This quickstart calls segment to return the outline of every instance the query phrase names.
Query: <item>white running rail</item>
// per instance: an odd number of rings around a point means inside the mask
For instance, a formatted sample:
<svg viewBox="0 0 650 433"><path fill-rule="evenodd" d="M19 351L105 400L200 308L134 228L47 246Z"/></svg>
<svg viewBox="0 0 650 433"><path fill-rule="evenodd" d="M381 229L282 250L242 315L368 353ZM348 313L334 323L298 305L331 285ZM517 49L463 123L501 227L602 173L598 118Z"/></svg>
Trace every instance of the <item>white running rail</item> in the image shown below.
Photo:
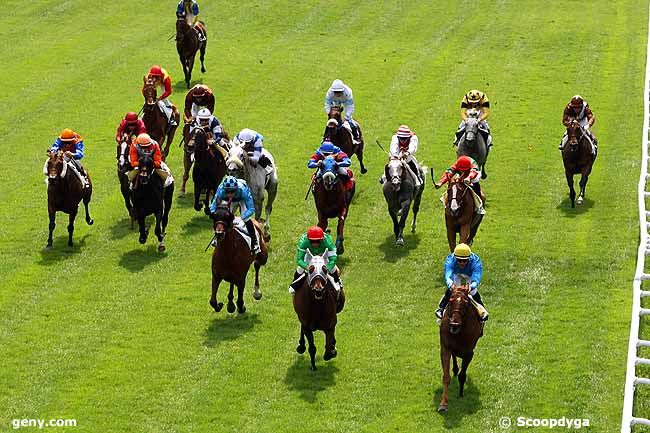
<svg viewBox="0 0 650 433"><path fill-rule="evenodd" d="M640 177L638 187L638 200L640 224L640 241L638 251L636 272L633 284L633 291L632 312L628 352L626 377L622 418L621 433L631 433L633 424L650 425L650 420L633 416L635 386L650 386L650 379L636 376L636 367L642 365L650 365L650 360L638 357L638 349L642 347L650 347L650 341L639 340L639 323L641 318L650 315L650 309L641 308L641 297L650 297L650 291L642 290L643 282L650 279L650 274L645 273L645 257L650 254L650 244L648 243L650 224L648 220L650 213L646 211L645 201L646 197L650 197L650 192L646 192L646 186L650 178L648 171L648 152L650 113L650 19L649 15L648 28L648 38L646 58L646 69L644 91L644 115L642 145L642 157Z"/></svg>

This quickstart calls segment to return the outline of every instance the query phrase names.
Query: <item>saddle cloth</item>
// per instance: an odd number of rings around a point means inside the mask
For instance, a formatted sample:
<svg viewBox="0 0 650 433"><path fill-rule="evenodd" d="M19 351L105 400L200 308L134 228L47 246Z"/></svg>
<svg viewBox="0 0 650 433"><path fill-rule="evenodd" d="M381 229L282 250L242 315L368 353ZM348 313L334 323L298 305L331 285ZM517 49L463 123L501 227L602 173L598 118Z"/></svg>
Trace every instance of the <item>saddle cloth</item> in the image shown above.
<svg viewBox="0 0 650 433"><path fill-rule="evenodd" d="M249 235L248 236L248 231L244 222L240 217L235 217L233 222L233 226L238 234L245 240L250 250L251 244L251 239ZM260 245L259 233L256 228L255 232L257 240L257 244Z"/></svg>

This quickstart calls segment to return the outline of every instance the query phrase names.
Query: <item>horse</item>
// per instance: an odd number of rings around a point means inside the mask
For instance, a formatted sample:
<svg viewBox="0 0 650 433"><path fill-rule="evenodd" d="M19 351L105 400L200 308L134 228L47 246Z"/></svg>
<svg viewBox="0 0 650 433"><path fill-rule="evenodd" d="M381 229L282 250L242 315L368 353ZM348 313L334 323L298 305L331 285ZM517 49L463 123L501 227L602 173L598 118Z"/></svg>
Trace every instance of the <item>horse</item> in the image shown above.
<svg viewBox="0 0 650 433"><path fill-rule="evenodd" d="M440 326L440 352L443 375L443 391L438 411L445 413L448 409L448 388L451 381L450 371L450 358L453 358L453 370L454 376L458 375L459 383L459 397L463 397L467 369L474 356L474 350L479 339L482 335L482 326L478 313L470 300L470 290L468 285L452 287L452 292L449 303L444 313ZM457 361L458 357L462 359L462 364L459 372Z"/></svg>
<svg viewBox="0 0 650 433"><path fill-rule="evenodd" d="M205 41L200 41L196 30L183 18L178 18L176 24L176 45L179 58L183 68L185 80L188 90L190 87L191 76L197 51L200 51L201 72L205 74L204 59L207 43L207 33L204 22L200 21L197 26L201 26L206 39Z"/></svg>
<svg viewBox="0 0 650 433"><path fill-rule="evenodd" d="M396 246L404 246L403 232L411 205L413 202L413 219L411 227L411 232L415 232L416 228L416 220L425 184L425 175L424 170L420 172L423 181L421 187L417 188L408 172L405 161L398 158L391 157L384 169L386 180L383 185L383 191L384 197L388 206L388 211L392 220ZM398 222L398 215L400 218Z"/></svg>
<svg viewBox="0 0 650 433"><path fill-rule="evenodd" d="M182 141L184 144L184 156L183 160L184 170L181 187L179 192L180 196L185 196L186 184L189 179L189 175L194 163L193 151L188 146L190 139L191 124L186 123L183 128L183 137ZM221 146L227 150L230 148L230 138L227 132L222 127L222 133Z"/></svg>
<svg viewBox="0 0 650 433"><path fill-rule="evenodd" d="M173 117L177 124L173 126L169 126L167 118L158 106L157 99L157 92L154 80L143 77L143 86L142 93L144 97L143 115L142 119L146 127L148 133L152 139L158 142L162 150L163 160L167 157L172 142L180 119L180 115L176 107L172 105Z"/></svg>
<svg viewBox="0 0 650 433"><path fill-rule="evenodd" d="M161 178L155 173L152 155L142 152L139 161L139 173L134 182L131 198L135 214L139 227L139 244L145 244L149 233L149 228L145 226L145 217L153 214L156 220L155 233L158 239L158 251L163 253L166 249L164 241L166 227L168 223L168 218L172 203L174 186L173 182L169 185L165 187Z"/></svg>
<svg viewBox="0 0 650 433"><path fill-rule="evenodd" d="M483 218L482 214L475 212L477 211L473 194L470 191L471 187L456 177L449 182L447 191L445 207L445 218L449 248L452 253L456 245L456 233L459 233L460 239L460 243L464 243L471 245Z"/></svg>
<svg viewBox="0 0 650 433"><path fill-rule="evenodd" d="M329 218L338 218L336 241L337 254L344 254L344 229L345 221L351 201L355 193L355 183L353 179L350 180L351 184L348 189L339 179L337 163L333 157L328 157L322 160L322 164L320 170L321 178L317 180L316 175L312 178L313 194L318 215L318 226L325 230L327 229Z"/></svg>
<svg viewBox="0 0 650 433"><path fill-rule="evenodd" d="M245 180L250 188L253 197L255 210L255 219L263 224L263 230L265 241L269 242L271 237L270 232L270 224L269 222L273 204L277 194L278 182L277 170L272 154L263 148L262 155L270 161L273 168L272 173L267 177L266 170L258 164L253 165L247 153L241 145L233 145L228 152L228 157L226 163L228 174ZM261 218L262 214L262 208L266 192L265 218Z"/></svg>
<svg viewBox="0 0 650 433"><path fill-rule="evenodd" d="M129 182L127 174L132 168L129 159L129 154L130 144L134 135L130 136L127 134L123 134L117 146L116 154L117 162L117 176L120 183L120 188L127 211L131 219L131 230L134 227L135 215L133 211L133 207L131 201L131 192L129 186Z"/></svg>
<svg viewBox="0 0 650 433"><path fill-rule="evenodd" d="M315 360L316 348L314 342L313 331L320 330L324 332L326 338L324 360L328 361L337 356L335 333L335 329L337 322L337 313L343 309L345 298L343 288L341 288L337 298L337 294L328 277L326 266L326 261L323 256L312 256L308 249L305 259L309 264L308 275L304 280L301 288L297 290L293 298L293 306L301 325L299 343L295 351L302 355L305 351L305 335L309 345L309 352L312 370L316 370Z"/></svg>
<svg viewBox="0 0 650 433"><path fill-rule="evenodd" d="M594 163L596 158L596 154L592 149L592 145L586 133L577 121L573 120L567 128L567 132L568 140L562 152L563 161L567 183L569 187L571 203L571 207L575 209L575 204L582 205L584 200L586 185ZM574 182L573 177L577 174L581 174L581 179L579 183L580 189L580 193L577 200L575 199L576 193L574 187Z"/></svg>
<svg viewBox="0 0 650 433"><path fill-rule="evenodd" d="M205 190L205 197L203 205L206 215L210 214L209 206L218 186L225 175L226 171L226 167L224 155L221 151L208 143L208 133L202 128L197 126L193 130L188 141L187 146L189 151L194 157L195 162L192 175L194 186L194 209L199 212L202 207L200 199L201 192Z"/></svg>
<svg viewBox="0 0 650 433"><path fill-rule="evenodd" d="M267 263L268 257L268 251L264 241L259 223L253 220L259 240L260 251L257 255L253 256L247 243L234 226L234 216L228 206L218 206L215 212L210 216L214 221L216 244L212 259L212 293L209 303L217 313L223 308L223 302L217 302L217 294L220 283L224 280L230 283L230 290L228 296L227 312L232 313L236 310L233 301L233 287L237 286L238 297L237 302L237 309L239 313L244 313L246 309L243 298L246 279L251 263L254 263L255 275L255 287L253 295L254 300L259 300L263 297L259 287L259 272L261 267Z"/></svg>
<svg viewBox="0 0 650 433"><path fill-rule="evenodd" d="M76 175L68 172L68 163L64 161L62 151L56 152L49 152L49 156L44 165L43 172L47 177L47 189L49 224L49 234L46 249L51 249L53 245L53 240L52 236L55 228L55 220L57 210L69 214L68 235L68 246L73 247L73 242L74 223L78 210L79 203L83 201L85 212L85 220L88 225L92 225L94 222L90 216L88 207L92 194L92 183L88 176L89 187L84 189L82 184Z"/></svg>
<svg viewBox="0 0 650 433"><path fill-rule="evenodd" d="M459 141L457 151L457 157L465 155L470 157L475 160L481 169L482 179L486 179L487 175L485 168L488 153L488 149L485 140L479 130L479 125L480 123L476 116L469 116L465 122L465 131Z"/></svg>
<svg viewBox="0 0 650 433"><path fill-rule="evenodd" d="M352 133L345 127L341 117L342 107L336 105L332 105L328 114L328 119L323 138L324 140L328 140L338 147L349 156L356 154L359 161L362 175L367 172L363 162L363 152L364 142L360 126L357 124L359 135L359 143L355 144L353 140Z"/></svg>

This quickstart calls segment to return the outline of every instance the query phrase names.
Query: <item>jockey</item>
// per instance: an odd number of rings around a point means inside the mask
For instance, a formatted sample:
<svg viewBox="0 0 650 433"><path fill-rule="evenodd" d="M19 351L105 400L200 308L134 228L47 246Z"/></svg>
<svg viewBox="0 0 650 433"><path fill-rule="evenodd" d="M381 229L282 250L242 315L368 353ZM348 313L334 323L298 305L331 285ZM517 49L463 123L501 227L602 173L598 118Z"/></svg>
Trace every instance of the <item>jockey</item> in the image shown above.
<svg viewBox="0 0 650 433"><path fill-rule="evenodd" d="M146 79L153 79L156 86L160 88L161 94L158 98L158 106L166 116L170 126L175 126L177 124L173 114L172 103L167 99L172 93L171 77L166 70L158 65L155 65L151 67Z"/></svg>
<svg viewBox="0 0 650 433"><path fill-rule="evenodd" d="M243 128L234 138L233 143L242 147L247 153L249 161L253 167L257 166L259 164L265 171L268 176L273 172L273 166L271 162L263 153L263 143L264 137L256 131L247 128Z"/></svg>
<svg viewBox="0 0 650 433"><path fill-rule="evenodd" d="M342 177L343 183L347 182L350 176L349 176L347 168L351 165L351 160L339 147L335 146L329 141L324 141L316 152L312 156L308 163L308 168L319 168L321 165L321 161L328 157L332 157L336 160L338 169L338 175ZM320 179L321 175L320 170L317 175L317 179Z"/></svg>
<svg viewBox="0 0 650 433"><path fill-rule="evenodd" d="M481 199L484 200L479 182L481 177L480 169L475 160L468 156L460 156L454 164L445 171L436 185L435 186L437 190L439 188L450 180L456 175L460 176L460 180L471 186L472 188Z"/></svg>
<svg viewBox="0 0 650 433"><path fill-rule="evenodd" d="M419 141L417 135L406 125L401 125L391 139L390 150L390 156L404 160L407 164L409 173L414 181L416 188L421 186L423 182L420 176L418 163L414 156L417 150Z"/></svg>
<svg viewBox="0 0 650 433"><path fill-rule="evenodd" d="M324 108L326 113L329 113L332 106L343 106L345 113L345 121L347 121L350 126L353 138L357 143L359 140L358 124L351 118L354 111L354 103L352 90L339 79L335 79L328 90L325 97Z"/></svg>
<svg viewBox="0 0 650 433"><path fill-rule="evenodd" d="M159 144L146 133L142 133L132 142L129 151L129 157L130 163L133 169L127 173L127 177L132 184L141 170L139 168L141 154L151 154L154 162L154 168L156 173L163 181L165 186L172 182L167 179L172 177L169 169L166 164L162 161L162 153Z"/></svg>
<svg viewBox="0 0 650 433"><path fill-rule="evenodd" d="M584 130L588 137L592 140L593 144L597 147L597 141L590 129L595 122L595 117L587 102L579 95L575 95L564 108L562 124L567 128L573 120L576 120ZM558 149L562 151L568 139L566 131L558 148Z"/></svg>
<svg viewBox="0 0 650 433"><path fill-rule="evenodd" d="M461 122L456 133L454 144L458 143L464 132L466 121L472 112L478 113L479 127L479 131L482 135L485 141L488 151L492 144L489 126L486 120L490 113L490 104L487 96L484 92L474 89L467 92L464 96L461 103Z"/></svg>
<svg viewBox="0 0 650 433"><path fill-rule="evenodd" d="M219 204L223 203L228 204L233 212L236 205L240 206L241 218L245 225L249 236L251 240L251 252L254 256L261 251L257 241L256 231L252 219L255 213L253 197L247 184L244 180L236 178L232 176L226 176L219 186L210 206L211 213L215 213ZM217 246L214 242L212 246Z"/></svg>
<svg viewBox="0 0 650 433"><path fill-rule="evenodd" d="M188 91L185 99L184 112L184 121L189 124L193 123L200 109L207 108L211 113L214 112L215 100L213 92L208 86L202 84L198 84Z"/></svg>
<svg viewBox="0 0 650 433"><path fill-rule="evenodd" d="M289 287L289 293L293 295L301 286L303 280L307 274L305 271L309 268L309 264L304 260L308 249L312 256L324 256L327 261L326 270L333 280L333 285L337 293L343 288L343 284L340 278L340 269L336 266L337 258L337 250L334 242L330 234L326 234L320 226L312 226L300 237L297 248L296 261L297 267L293 277L293 281Z"/></svg>
<svg viewBox="0 0 650 433"><path fill-rule="evenodd" d="M79 134L68 128L65 128L54 142L50 149L50 152L64 151L63 159L79 179L83 187L84 188L88 188L90 184L84 169L79 160L84 157L84 144L83 139Z"/></svg>
<svg viewBox="0 0 650 433"><path fill-rule="evenodd" d="M137 117L139 116L134 112L128 112L123 119L117 129L115 140L119 144L123 142L132 142L131 136L137 136L143 133L147 133L145 123Z"/></svg>
<svg viewBox="0 0 650 433"><path fill-rule="evenodd" d="M488 318L488 313L477 290L481 280L483 272L481 260L477 254L471 252L470 248L467 244L461 243L456 246L453 253L450 253L445 260L444 269L444 276L447 287L446 294L440 299L439 306L435 313L438 319L442 319L443 313L450 299L453 288L462 284L463 279L469 284L470 292L470 299L479 313L480 319L484 323ZM480 308L476 304L481 306Z"/></svg>
<svg viewBox="0 0 650 433"><path fill-rule="evenodd" d="M176 12L177 18L184 18L189 25L193 28L197 29L196 24L198 21L199 7L197 2L193 0L180 0L178 4ZM199 41L204 41L206 40L205 36L202 31L198 31Z"/></svg>
<svg viewBox="0 0 650 433"><path fill-rule="evenodd" d="M215 145L220 143L223 137L223 130L221 125L218 119L211 113L209 109L203 107L197 114L196 118L196 122L190 125L190 134L197 127L201 127L205 130L210 132L211 136L209 140L209 144Z"/></svg>

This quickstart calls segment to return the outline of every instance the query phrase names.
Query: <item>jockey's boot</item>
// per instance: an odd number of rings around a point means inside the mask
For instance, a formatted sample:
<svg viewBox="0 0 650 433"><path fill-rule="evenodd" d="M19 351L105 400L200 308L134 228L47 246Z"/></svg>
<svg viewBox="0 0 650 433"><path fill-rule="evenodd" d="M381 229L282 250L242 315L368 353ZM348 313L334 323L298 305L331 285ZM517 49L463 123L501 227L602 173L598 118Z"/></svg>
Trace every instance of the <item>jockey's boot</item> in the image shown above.
<svg viewBox="0 0 650 433"><path fill-rule="evenodd" d="M416 182L415 183L416 188L421 186L423 184L423 180L421 178L419 173L419 169L414 161L411 161L407 163L414 177Z"/></svg>
<svg viewBox="0 0 650 433"><path fill-rule="evenodd" d="M382 186L385 182L386 180L385 174L383 174L379 177L378 181Z"/></svg>
<svg viewBox="0 0 650 433"><path fill-rule="evenodd" d="M307 276L305 272L301 273L295 270L292 283L290 285L288 290L291 295L295 294L295 291L299 289L301 287L303 279Z"/></svg>
<svg viewBox="0 0 650 433"><path fill-rule="evenodd" d="M458 145L462 136L464 132L464 129L460 129L455 133L455 137L453 143L453 145Z"/></svg>
<svg viewBox="0 0 650 433"><path fill-rule="evenodd" d="M253 223L252 219L248 219L245 223L248 233L251 239L251 247L250 247L252 255L256 255L260 252L260 248L257 241L256 231Z"/></svg>
<svg viewBox="0 0 650 433"><path fill-rule="evenodd" d="M558 150L563 151L565 145L568 139L568 137L566 133L565 134L562 139L558 147Z"/></svg>
<svg viewBox="0 0 650 433"><path fill-rule="evenodd" d="M359 132L358 128L355 122L351 120L348 120L352 132L353 140L356 144L360 143L360 139Z"/></svg>
<svg viewBox="0 0 650 433"><path fill-rule="evenodd" d="M451 295L451 289L448 288L447 290L441 299L439 303L439 306L435 313L435 314L438 319L442 319L443 313L450 299Z"/></svg>
<svg viewBox="0 0 650 433"><path fill-rule="evenodd" d="M77 159L71 158L70 161L74 170L73 170L79 179L82 185L82 188L85 189L90 187L90 183L89 183L87 175L86 176L85 171Z"/></svg>
<svg viewBox="0 0 650 433"><path fill-rule="evenodd" d="M479 313L481 322L484 322L488 320L489 316L488 312L484 305L480 295L478 291L475 293L476 294L471 296L474 301L482 307L483 308L478 308Z"/></svg>

